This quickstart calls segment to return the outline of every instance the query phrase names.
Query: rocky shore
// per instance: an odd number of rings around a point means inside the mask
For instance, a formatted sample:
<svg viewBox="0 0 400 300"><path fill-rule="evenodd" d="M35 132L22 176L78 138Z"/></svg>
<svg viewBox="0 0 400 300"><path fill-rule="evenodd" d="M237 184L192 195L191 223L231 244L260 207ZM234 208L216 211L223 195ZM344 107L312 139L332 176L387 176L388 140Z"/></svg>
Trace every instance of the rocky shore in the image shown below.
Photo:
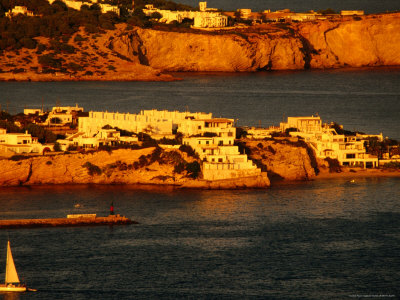
<svg viewBox="0 0 400 300"><path fill-rule="evenodd" d="M154 147L134 150L124 149L109 151L98 151L86 153L57 154L9 159L0 159L0 187L12 186L80 184L119 184L168 186L176 188L201 189L227 189L266 188L276 183L334 178L347 178L352 179L362 177L400 177L400 170L343 168L338 172L330 172L329 166L326 161L315 159L310 153L305 145L284 140L262 140L258 141L245 139L238 143L263 172L261 176L209 181L193 176L187 171L177 171L176 164L197 161L178 150L162 150L161 152Z"/></svg>
<svg viewBox="0 0 400 300"><path fill-rule="evenodd" d="M17 186L63 184L131 184L174 186L180 188L213 189L259 188L264 188L270 185L269 179L266 175L228 180L210 181L195 178L187 171L177 171L176 166L180 163L194 162L194 159L177 150L164 150L159 154L155 155L155 147L135 150L123 149L109 151L99 151L87 153L61 154L29 157L18 160L6 159L0 160L0 169L4 171L0 172L0 186Z"/></svg>
<svg viewBox="0 0 400 300"><path fill-rule="evenodd" d="M45 73L39 71L44 67L39 63L36 49L22 49L17 52L6 52L0 59L1 67L0 80L60 81L67 80L129 80L164 81L177 79L165 72L203 72L208 71L231 72L253 72L263 70L290 70L321 69L351 67L400 66L400 13L389 13L358 17L287 24L263 24L243 29L209 32L190 30L186 32L136 28L129 28L124 24L119 24L115 30L109 30L102 34L90 35L85 36L85 41L75 42L74 35L68 43L76 49L75 53L65 54L55 54L54 59L62 59L64 66L84 66L68 73L59 72ZM44 38L37 38L42 45L50 42ZM46 50L39 55L49 54L51 50ZM78 34L85 35L83 28Z"/></svg>

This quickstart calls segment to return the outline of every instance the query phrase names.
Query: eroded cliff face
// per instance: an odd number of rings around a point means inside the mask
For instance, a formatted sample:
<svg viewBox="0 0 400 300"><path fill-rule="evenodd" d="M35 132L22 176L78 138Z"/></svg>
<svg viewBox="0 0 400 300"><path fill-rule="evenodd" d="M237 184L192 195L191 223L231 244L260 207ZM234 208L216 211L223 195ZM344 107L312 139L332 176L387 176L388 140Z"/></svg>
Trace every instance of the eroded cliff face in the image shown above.
<svg viewBox="0 0 400 300"><path fill-rule="evenodd" d="M267 172L271 181L285 180L294 181L300 181L315 179L316 173L312 163L312 159L307 151L307 149L285 140L281 141L275 140L254 140L244 139L239 143L246 148L246 152L253 161Z"/></svg>
<svg viewBox="0 0 400 300"><path fill-rule="evenodd" d="M400 14L373 15L360 18L349 18L349 20L341 22L321 21L317 23L310 23L300 24L297 28L299 34L305 38L311 47L310 55L311 53L310 68L329 68L351 66L351 67L374 66L391 66L400 65Z"/></svg>
<svg viewBox="0 0 400 300"><path fill-rule="evenodd" d="M304 65L304 60L301 41L287 34L287 32L275 29L261 34L253 33L240 34L226 33L222 34L200 33L184 33L160 31L136 28L133 32L122 33L119 38L115 39L110 42L114 50L128 57L133 60L163 71L217 71L226 72L268 70L302 69Z"/></svg>
<svg viewBox="0 0 400 300"><path fill-rule="evenodd" d="M221 71L225 72L317 68L327 68L400 65L400 14L384 14L367 16L334 21L327 20L294 24L290 26L264 25L240 31L228 31L224 33L184 33L135 28L134 30L124 32L109 42L114 51L118 52L136 62L164 71Z"/></svg>
<svg viewBox="0 0 400 300"><path fill-rule="evenodd" d="M270 182L266 175L228 180L222 180L213 182L192 178L187 170L176 171L175 167L181 163L190 163L195 161L185 153L177 150L158 150L154 147L136 150L119 149L111 152L101 151L83 154L65 154L46 156L38 156L15 161L7 159L0 160L0 186L10 186L56 184L137 184L170 185L185 188L216 189L231 189L251 187L256 188L264 188L269 186Z"/></svg>

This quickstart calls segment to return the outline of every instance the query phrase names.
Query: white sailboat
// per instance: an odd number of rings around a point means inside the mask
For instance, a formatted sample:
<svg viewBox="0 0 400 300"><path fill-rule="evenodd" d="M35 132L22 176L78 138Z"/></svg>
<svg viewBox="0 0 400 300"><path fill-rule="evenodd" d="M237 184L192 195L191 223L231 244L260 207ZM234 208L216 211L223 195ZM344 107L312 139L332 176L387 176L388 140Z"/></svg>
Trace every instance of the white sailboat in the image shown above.
<svg viewBox="0 0 400 300"><path fill-rule="evenodd" d="M9 240L7 246L7 256L6 267L5 280L5 284L0 284L0 292L23 292L27 290L26 286L23 284L21 284L18 276L12 255L10 244Z"/></svg>

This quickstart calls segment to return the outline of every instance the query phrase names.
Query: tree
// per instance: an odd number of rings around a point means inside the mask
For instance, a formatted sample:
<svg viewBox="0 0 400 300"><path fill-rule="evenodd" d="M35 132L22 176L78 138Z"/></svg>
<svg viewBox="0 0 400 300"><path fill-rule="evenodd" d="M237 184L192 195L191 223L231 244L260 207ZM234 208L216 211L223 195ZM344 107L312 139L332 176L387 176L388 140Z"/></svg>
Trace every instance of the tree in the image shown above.
<svg viewBox="0 0 400 300"><path fill-rule="evenodd" d="M61 150L61 146L57 141L54 145L54 150L55 152L59 152L63 150Z"/></svg>
<svg viewBox="0 0 400 300"><path fill-rule="evenodd" d="M159 19L163 18L162 17L161 13L157 12L153 12L150 16L150 18L159 20Z"/></svg>
<svg viewBox="0 0 400 300"><path fill-rule="evenodd" d="M322 10L318 10L317 12L323 15L333 14L337 14L336 13L333 9L329 8L328 9Z"/></svg>

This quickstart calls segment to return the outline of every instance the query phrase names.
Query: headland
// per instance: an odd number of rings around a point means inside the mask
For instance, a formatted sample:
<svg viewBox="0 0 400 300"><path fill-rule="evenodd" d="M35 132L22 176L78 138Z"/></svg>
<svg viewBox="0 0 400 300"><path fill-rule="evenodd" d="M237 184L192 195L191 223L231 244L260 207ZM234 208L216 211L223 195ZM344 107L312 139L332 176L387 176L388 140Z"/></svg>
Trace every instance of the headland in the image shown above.
<svg viewBox="0 0 400 300"><path fill-rule="evenodd" d="M145 24L139 22L132 16L125 22L115 16L111 25L98 24L93 28L87 24L75 23L67 33L58 32L51 35L39 31L16 43L8 45L11 39L3 41L0 59L0 80L7 81L168 81L180 79L173 76L168 72L250 72L280 70L292 70L400 66L400 13L391 13L364 15L334 15L302 14L304 19L294 19L294 13L289 13L279 19L267 18L268 13L260 14L264 16L264 21L248 17L219 13L222 17L234 20L232 26L203 28L179 25L165 24L161 20L149 16L166 11L141 7L137 11L147 11L148 16L144 16ZM16 18L5 18L11 27ZM216 14L207 10L190 13ZM31 21L26 17L24 25L28 28Z"/></svg>

